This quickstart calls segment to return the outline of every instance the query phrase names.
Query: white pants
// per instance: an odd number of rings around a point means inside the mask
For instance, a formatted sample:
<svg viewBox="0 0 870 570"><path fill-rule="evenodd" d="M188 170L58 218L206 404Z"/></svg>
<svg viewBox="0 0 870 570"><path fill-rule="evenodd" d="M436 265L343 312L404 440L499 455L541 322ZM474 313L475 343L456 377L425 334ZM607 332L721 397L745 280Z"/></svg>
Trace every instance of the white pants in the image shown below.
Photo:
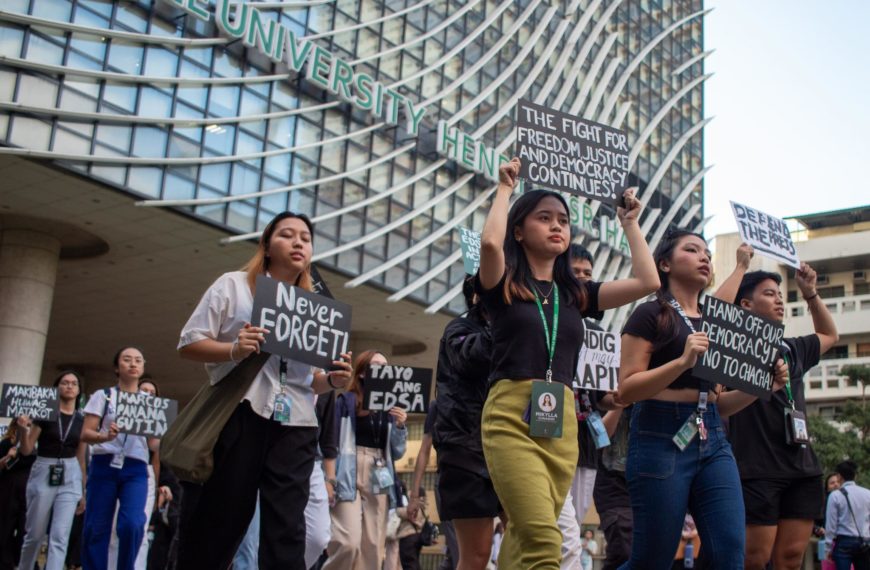
<svg viewBox="0 0 870 570"><path fill-rule="evenodd" d="M26 529L19 568L34 569L40 546L48 532L49 518L51 523L47 561L44 570L63 570L71 528L76 509L82 495L82 474L77 457L62 459L37 457L29 476L26 489ZM56 487L49 486L49 472L50 466L56 465L59 460L64 466L64 484Z"/></svg>
<svg viewBox="0 0 870 570"><path fill-rule="evenodd" d="M574 508L576 518L578 525L582 526L585 517L593 501L593 497L594 487L597 470L584 467L577 467L573 482L570 496L573 496Z"/></svg>
<svg viewBox="0 0 870 570"><path fill-rule="evenodd" d="M319 558L331 539L331 522L328 495L325 484L325 479L321 459L315 461L310 480L309 500L304 511L306 522L306 537L305 560L306 568L311 568Z"/></svg>
<svg viewBox="0 0 870 570"><path fill-rule="evenodd" d="M145 507L145 526L143 538L135 562L135 570L146 570L150 541L148 535L148 529L153 511L156 498L156 482L153 467L150 463L147 465L148 479L148 489ZM108 559L108 569L113 569L117 568L118 547L119 545L116 529L117 521L117 510L116 510L112 533L110 541Z"/></svg>
<svg viewBox="0 0 870 570"><path fill-rule="evenodd" d="M562 560L560 566L562 570L581 570L581 529L574 508L574 501L570 490L560 514L557 522L563 536L563 541L561 550L562 556Z"/></svg>

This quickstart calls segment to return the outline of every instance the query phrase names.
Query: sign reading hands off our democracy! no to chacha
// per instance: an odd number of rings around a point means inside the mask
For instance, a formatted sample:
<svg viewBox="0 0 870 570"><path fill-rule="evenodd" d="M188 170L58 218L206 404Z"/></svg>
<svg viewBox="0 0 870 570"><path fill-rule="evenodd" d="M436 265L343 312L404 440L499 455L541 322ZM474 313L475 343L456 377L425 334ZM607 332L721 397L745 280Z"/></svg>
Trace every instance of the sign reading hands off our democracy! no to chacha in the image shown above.
<svg viewBox="0 0 870 570"><path fill-rule="evenodd" d="M351 326L351 306L262 275L258 275L252 313L252 325L270 330L261 344L261 350L276 355L326 369L348 349Z"/></svg>
<svg viewBox="0 0 870 570"><path fill-rule="evenodd" d="M0 416L13 418L23 415L28 415L33 421L52 421L57 419L59 404L57 388L51 387L5 383L2 390L2 397L0 397Z"/></svg>
<svg viewBox="0 0 870 570"><path fill-rule="evenodd" d="M616 206L620 203L623 192L628 188L628 161L629 149L625 132L610 127L538 105L521 99L517 106L517 154L522 162L519 176L534 186L564 191L580 196L597 200Z"/></svg>
<svg viewBox="0 0 870 570"><path fill-rule="evenodd" d="M774 366L779 357L784 335L784 324L758 316L734 304L707 295L702 306L702 323L699 331L708 334L709 348L698 360L692 372L694 376L757 396L765 400L769 399L773 390Z"/></svg>

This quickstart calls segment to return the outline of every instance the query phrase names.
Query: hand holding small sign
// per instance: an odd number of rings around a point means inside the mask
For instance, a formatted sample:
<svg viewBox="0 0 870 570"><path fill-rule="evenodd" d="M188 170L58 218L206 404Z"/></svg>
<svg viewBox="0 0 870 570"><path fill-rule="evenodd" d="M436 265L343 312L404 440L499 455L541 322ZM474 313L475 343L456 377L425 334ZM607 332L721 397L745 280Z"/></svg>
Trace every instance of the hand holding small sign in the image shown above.
<svg viewBox="0 0 870 570"><path fill-rule="evenodd" d="M818 295L816 287L817 279L817 273L808 263L801 263L800 269L796 271L796 283L804 299L808 301Z"/></svg>
<svg viewBox="0 0 870 570"><path fill-rule="evenodd" d="M500 185L505 185L511 189L515 188L518 182L521 163L520 159L517 157L513 157L510 162L503 164L499 167L499 179Z"/></svg>
<svg viewBox="0 0 870 570"><path fill-rule="evenodd" d="M709 340L706 333L702 332L695 332L688 336L685 343L684 352L681 358L683 367L687 369L692 369L701 355L706 352L709 346Z"/></svg>
<svg viewBox="0 0 870 570"><path fill-rule="evenodd" d="M394 406L388 412L395 420L396 427L400 428L400 429L404 427L407 417L407 412L402 408Z"/></svg>
<svg viewBox="0 0 870 570"><path fill-rule="evenodd" d="M622 197L622 202L617 208L617 217L624 228L627 222L639 222L639 218L642 207L640 200L636 196L637 187L633 187L625 190Z"/></svg>
<svg viewBox="0 0 870 570"><path fill-rule="evenodd" d="M243 360L252 354L260 352L260 345L265 339L265 335L269 333L267 329L260 327L254 327L249 323L245 323L244 327L239 331L237 340L233 344L230 350L230 356L233 361L238 361Z"/></svg>
<svg viewBox="0 0 870 570"><path fill-rule="evenodd" d="M752 246L744 242L738 248L736 252L736 266L745 269L743 270L748 270L751 260L754 256L754 250Z"/></svg>

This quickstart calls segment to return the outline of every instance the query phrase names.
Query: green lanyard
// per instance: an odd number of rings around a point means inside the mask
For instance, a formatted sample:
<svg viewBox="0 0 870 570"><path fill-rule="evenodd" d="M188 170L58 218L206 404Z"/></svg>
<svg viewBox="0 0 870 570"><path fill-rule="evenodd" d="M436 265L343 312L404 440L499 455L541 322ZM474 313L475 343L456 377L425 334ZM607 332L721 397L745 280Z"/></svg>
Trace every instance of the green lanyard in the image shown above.
<svg viewBox="0 0 870 570"><path fill-rule="evenodd" d="M552 382L552 366L557 339L557 334L559 315L559 294L558 287L554 284L553 290L554 294L553 319L553 333L551 337L549 328L538 293L534 290L535 299L543 324L545 336L545 341L548 352L549 359L546 374L546 382Z"/></svg>
<svg viewBox="0 0 870 570"><path fill-rule="evenodd" d="M790 382L790 374L786 373L788 374L785 386L786 394L787 392L788 402L793 410L795 409L795 403L792 392ZM788 368L789 362L787 356L783 353L782 357Z"/></svg>

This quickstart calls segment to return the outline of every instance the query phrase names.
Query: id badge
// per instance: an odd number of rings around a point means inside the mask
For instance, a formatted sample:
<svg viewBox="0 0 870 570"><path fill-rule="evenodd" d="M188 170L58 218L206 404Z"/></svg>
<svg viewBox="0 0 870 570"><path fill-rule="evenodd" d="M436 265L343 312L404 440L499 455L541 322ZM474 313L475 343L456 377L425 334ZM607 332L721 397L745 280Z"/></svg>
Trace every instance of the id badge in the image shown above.
<svg viewBox="0 0 870 570"><path fill-rule="evenodd" d="M385 466L376 466L372 473L372 483L375 494L379 494L385 492L395 483L389 469Z"/></svg>
<svg viewBox="0 0 870 570"><path fill-rule="evenodd" d="M529 435L533 437L558 438L562 437L564 406L564 386L560 383L539 381L532 381L529 424Z"/></svg>
<svg viewBox="0 0 870 570"><path fill-rule="evenodd" d="M593 411L587 415L586 421L591 432L595 443L596 449L601 449L610 445L610 439L608 435L599 412Z"/></svg>
<svg viewBox="0 0 870 570"><path fill-rule="evenodd" d="M290 397L282 392L275 396L276 397L273 416L275 421L279 422L283 425L289 425L291 415L292 401Z"/></svg>
<svg viewBox="0 0 870 570"><path fill-rule="evenodd" d="M691 443L698 433L697 417L696 413L692 413L683 425L674 436L673 441L680 451L684 451Z"/></svg>
<svg viewBox="0 0 870 570"><path fill-rule="evenodd" d="M64 485L64 474L65 466L62 462L54 465L49 466L49 483L48 483L50 487L58 487Z"/></svg>
<svg viewBox="0 0 870 570"><path fill-rule="evenodd" d="M790 445L801 445L809 443L808 425L806 415L801 411L785 408L786 434L786 443Z"/></svg>
<svg viewBox="0 0 870 570"><path fill-rule="evenodd" d="M115 454L109 466L116 469L122 469L124 464L125 457L124 454Z"/></svg>

